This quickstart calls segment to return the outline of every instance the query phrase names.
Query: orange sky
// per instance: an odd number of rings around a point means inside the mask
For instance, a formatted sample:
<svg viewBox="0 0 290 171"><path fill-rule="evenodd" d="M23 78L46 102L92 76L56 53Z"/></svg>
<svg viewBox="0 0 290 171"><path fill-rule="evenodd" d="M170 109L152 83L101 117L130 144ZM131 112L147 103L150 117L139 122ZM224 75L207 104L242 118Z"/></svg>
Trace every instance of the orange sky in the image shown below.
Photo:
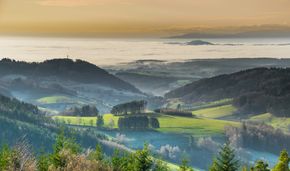
<svg viewBox="0 0 290 171"><path fill-rule="evenodd" d="M5 33L17 33L40 34L46 33L59 34L77 34L116 35L121 34L125 35L136 34L144 34L161 35L173 32L181 32L190 28L203 27L209 28L231 26L245 26L271 24L284 25L290 24L290 0L0 0L0 32Z"/></svg>

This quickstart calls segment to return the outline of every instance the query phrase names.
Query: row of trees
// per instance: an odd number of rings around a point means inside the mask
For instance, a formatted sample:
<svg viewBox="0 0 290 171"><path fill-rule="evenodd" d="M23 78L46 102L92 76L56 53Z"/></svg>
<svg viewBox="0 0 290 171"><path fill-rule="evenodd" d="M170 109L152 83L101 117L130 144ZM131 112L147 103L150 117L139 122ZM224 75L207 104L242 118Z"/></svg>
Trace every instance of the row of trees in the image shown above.
<svg viewBox="0 0 290 171"><path fill-rule="evenodd" d="M188 117L193 117L192 112L190 111L182 111L180 105L179 108L175 109L173 109L165 108L153 110L157 113L163 113L167 115L177 116Z"/></svg>
<svg viewBox="0 0 290 171"><path fill-rule="evenodd" d="M160 126L159 122L157 118L153 118L146 116L125 116L127 117L123 117L119 118L118 123L119 129L124 129L139 130L143 130L151 128L159 128Z"/></svg>
<svg viewBox="0 0 290 171"><path fill-rule="evenodd" d="M99 114L99 110L95 107L97 106L86 105L85 106L79 107L74 107L69 109L64 112L65 115L74 116L98 116Z"/></svg>
<svg viewBox="0 0 290 171"><path fill-rule="evenodd" d="M133 114L137 114L144 113L147 105L147 101L143 100L139 100L141 101L134 101L117 105L112 108L111 113L115 115L122 115Z"/></svg>
<svg viewBox="0 0 290 171"><path fill-rule="evenodd" d="M116 149L112 156L106 156L103 152L101 146L98 144L94 150L86 150L84 153L80 145L75 142L74 138L67 138L62 130L56 138L56 140L51 153L42 152L36 158L28 143L22 142L11 148L4 144L0 150L0 170L3 171L68 171L78 171L82 170L87 171L169 171L171 170L165 162L159 159L153 157L148 145L145 145L143 149L130 153L126 152L122 152ZM245 171L271 171L267 162L259 160L251 167L241 166L235 155L235 151L231 148L229 144L225 144L221 148L208 171L236 171L240 170ZM289 171L289 163L290 159L286 150L281 151L279 159L277 163L272 169L272 171ZM179 167L179 171L194 171L188 164L188 161L183 159L182 163Z"/></svg>

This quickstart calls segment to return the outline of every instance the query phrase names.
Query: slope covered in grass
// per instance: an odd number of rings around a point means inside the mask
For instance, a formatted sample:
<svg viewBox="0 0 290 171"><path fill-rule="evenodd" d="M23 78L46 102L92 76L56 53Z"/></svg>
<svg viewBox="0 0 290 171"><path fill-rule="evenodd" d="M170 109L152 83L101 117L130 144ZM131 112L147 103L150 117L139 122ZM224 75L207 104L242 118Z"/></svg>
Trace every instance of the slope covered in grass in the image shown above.
<svg viewBox="0 0 290 171"><path fill-rule="evenodd" d="M226 121L214 119L206 118L196 118L180 117L176 117L160 114L162 115L156 115L160 123L160 128L155 130L160 131L166 133L172 133L188 135L197 136L197 137L204 136L208 136L217 134L218 135L223 134L225 126L230 125L235 126L239 126L239 122ZM67 124L77 125L84 126L96 126L96 122L97 118L95 117L82 117L60 116L55 116L54 119L58 119L60 122L64 122ZM118 128L118 117L111 114L105 114L104 117L105 127L110 127L109 124L112 119L114 122L114 128Z"/></svg>
<svg viewBox="0 0 290 171"><path fill-rule="evenodd" d="M67 124L73 125L86 126L96 126L97 117L87 117L69 116L54 116L53 118L58 121L63 122ZM105 114L103 115L104 121L104 125L105 127L109 127L110 122L114 121L114 128L117 128L118 124L118 116L115 116L111 114Z"/></svg>
<svg viewBox="0 0 290 171"><path fill-rule="evenodd" d="M234 113L236 110L236 108L232 105L222 105L224 106L213 107L201 109L192 111L193 115L197 116L197 117L214 118L220 118L234 114Z"/></svg>
<svg viewBox="0 0 290 171"><path fill-rule="evenodd" d="M169 133L173 133L189 135L200 137L201 136L207 136L217 134L222 134L224 131L225 126L230 125L235 126L239 126L239 123L237 122L218 120L214 119L200 118L177 117L176 117L164 115L163 116L158 118L158 119L160 123L160 128L156 130L163 132Z"/></svg>
<svg viewBox="0 0 290 171"><path fill-rule="evenodd" d="M70 103L74 102L73 100L66 96L47 96L49 97L44 97L37 100L37 102L44 104L48 104L61 103Z"/></svg>

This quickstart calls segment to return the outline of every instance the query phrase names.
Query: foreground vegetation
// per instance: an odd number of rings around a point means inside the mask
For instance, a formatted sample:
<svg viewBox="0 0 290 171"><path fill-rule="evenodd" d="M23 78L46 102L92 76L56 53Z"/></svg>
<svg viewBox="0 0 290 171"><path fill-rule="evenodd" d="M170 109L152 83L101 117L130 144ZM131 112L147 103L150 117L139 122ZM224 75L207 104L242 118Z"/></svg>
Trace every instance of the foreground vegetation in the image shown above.
<svg viewBox="0 0 290 171"><path fill-rule="evenodd" d="M12 148L7 145L2 146L0 150L0 170L3 171L81 171L79 170L88 171L168 171L172 170L187 171L194 171L188 164L188 160L184 159L179 167L174 169L165 162L155 157L150 151L149 146L145 144L143 149L132 152L119 151L117 148L111 157L104 154L100 145L96 145L96 149L82 149L80 145L76 143L74 138L68 137L65 136L65 132L62 130L57 136L51 153L47 153L43 152L36 156L33 153L29 144L24 141L18 143ZM213 162L209 170L212 171L236 171L240 170L247 171L270 171L269 166L266 161L258 160L253 167L241 166L239 161L235 155L235 151L231 148L229 144L225 144L221 148ZM290 159L286 150L283 150L276 165L274 166L273 171L289 171L289 163Z"/></svg>

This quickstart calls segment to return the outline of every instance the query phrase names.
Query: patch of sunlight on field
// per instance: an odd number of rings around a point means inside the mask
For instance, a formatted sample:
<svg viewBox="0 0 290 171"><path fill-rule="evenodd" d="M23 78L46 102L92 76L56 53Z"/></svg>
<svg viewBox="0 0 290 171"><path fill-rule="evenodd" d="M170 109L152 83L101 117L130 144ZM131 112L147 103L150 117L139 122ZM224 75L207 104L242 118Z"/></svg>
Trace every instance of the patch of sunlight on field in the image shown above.
<svg viewBox="0 0 290 171"><path fill-rule="evenodd" d="M266 114L262 114L254 116L249 119L251 121L257 121L265 123L270 125L274 127L274 128L278 128L283 130L284 131L289 132L290 130L290 118L281 117L277 117L275 116L270 113L264 113Z"/></svg>
<svg viewBox="0 0 290 171"><path fill-rule="evenodd" d="M173 133L184 134L196 136L198 137L203 136L207 136L215 134L223 134L225 126L231 125L233 126L237 126L241 125L237 122L229 121L218 120L206 118L195 118L181 117L167 116L163 116L158 118L158 119L160 123L160 128L156 130L158 130L162 132Z"/></svg>
<svg viewBox="0 0 290 171"><path fill-rule="evenodd" d="M222 106L214 107L202 109L197 110L193 111L192 110L192 114L198 117L213 118L219 118L231 115L236 111L236 108L234 106L230 105L224 105Z"/></svg>
<svg viewBox="0 0 290 171"><path fill-rule="evenodd" d="M160 123L160 128L156 129L158 131L169 133L183 134L188 135L192 135L197 137L214 135L215 134L223 134L225 126L231 125L234 126L239 126L241 123L230 121L219 120L207 118L197 118L181 117L164 115L156 115ZM86 117L64 116L54 116L53 118L70 125L91 126L96 126L97 117ZM112 119L114 122L114 128L118 128L118 117L111 114L104 114L105 127L110 127L109 124ZM153 115L148 115L151 116Z"/></svg>
<svg viewBox="0 0 290 171"><path fill-rule="evenodd" d="M96 126L97 118L98 117L87 117L69 116L54 116L53 119L57 119L61 122L71 125L88 126ZM118 118L120 118L111 114L105 114L103 115L105 127L110 127L110 122L114 121L114 127L112 128L117 128L118 126Z"/></svg>
<svg viewBox="0 0 290 171"><path fill-rule="evenodd" d="M37 102L45 104L49 104L60 103L71 103L74 101L70 98L65 96L47 96L49 97L44 97L37 100Z"/></svg>

